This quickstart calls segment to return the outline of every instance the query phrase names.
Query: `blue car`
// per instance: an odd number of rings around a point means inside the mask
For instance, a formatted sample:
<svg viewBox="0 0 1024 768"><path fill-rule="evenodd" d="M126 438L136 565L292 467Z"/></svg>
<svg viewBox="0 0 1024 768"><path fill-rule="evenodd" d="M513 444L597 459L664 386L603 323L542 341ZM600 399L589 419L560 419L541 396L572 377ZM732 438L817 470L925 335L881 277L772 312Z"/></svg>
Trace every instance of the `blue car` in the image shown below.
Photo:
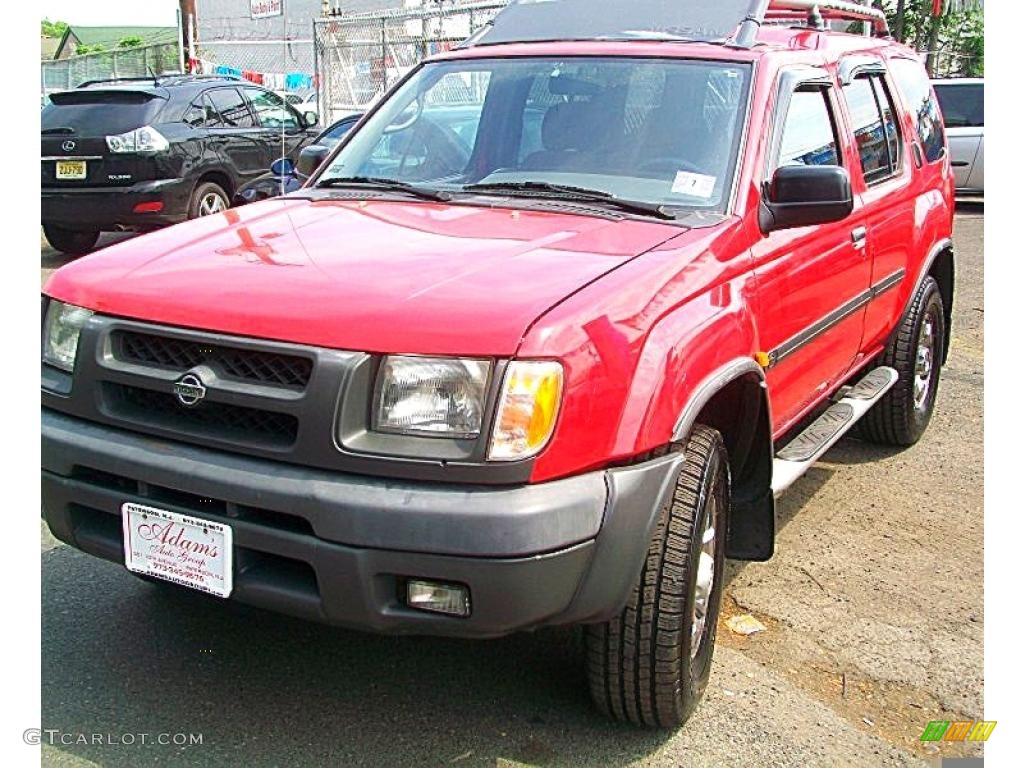
<svg viewBox="0 0 1024 768"><path fill-rule="evenodd" d="M305 180L296 175L294 164L289 160L278 159L271 167L270 171L239 188L233 199L233 205L237 206L272 198L282 194L282 185L284 194L300 188ZM316 137L310 146L318 145L332 150L362 118L362 112L341 118Z"/></svg>

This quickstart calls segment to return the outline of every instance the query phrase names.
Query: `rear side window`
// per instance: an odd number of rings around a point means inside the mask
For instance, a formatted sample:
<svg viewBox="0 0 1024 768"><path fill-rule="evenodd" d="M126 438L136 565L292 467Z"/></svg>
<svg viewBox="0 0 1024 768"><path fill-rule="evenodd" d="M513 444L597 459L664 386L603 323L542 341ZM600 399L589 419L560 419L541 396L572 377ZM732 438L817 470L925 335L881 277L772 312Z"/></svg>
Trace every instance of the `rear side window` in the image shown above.
<svg viewBox="0 0 1024 768"><path fill-rule="evenodd" d="M950 128L957 127L984 127L984 89L982 84L934 84L935 92L940 104L945 126Z"/></svg>
<svg viewBox="0 0 1024 768"><path fill-rule="evenodd" d="M234 88L219 88L209 91L206 95L219 114L222 122L222 127L252 128L256 125L253 117L246 102L239 91Z"/></svg>
<svg viewBox="0 0 1024 768"><path fill-rule="evenodd" d="M41 130L45 133L49 131L68 133L67 129L80 136L101 136L121 134L155 122L166 100L140 92L120 91L94 91L85 89L52 94L52 103L44 108L41 115Z"/></svg>
<svg viewBox="0 0 1024 768"><path fill-rule="evenodd" d="M889 67L895 79L896 86L912 115L926 160L930 163L939 160L944 155L945 137L938 105L925 69L921 63L910 59L896 58L889 61Z"/></svg>
<svg viewBox="0 0 1024 768"><path fill-rule="evenodd" d="M217 127L221 125L220 116L206 95L201 95L189 106L183 118L184 122L194 127Z"/></svg>
<svg viewBox="0 0 1024 768"><path fill-rule="evenodd" d="M789 165L840 165L834 121L826 90L821 88L804 88L793 93L782 129L778 161L774 167Z"/></svg>
<svg viewBox="0 0 1024 768"><path fill-rule="evenodd" d="M892 177L899 169L899 135L895 117L895 110L890 96L881 78L876 75L858 76L852 83L844 87L843 91L850 113L855 140L865 180L870 184Z"/></svg>

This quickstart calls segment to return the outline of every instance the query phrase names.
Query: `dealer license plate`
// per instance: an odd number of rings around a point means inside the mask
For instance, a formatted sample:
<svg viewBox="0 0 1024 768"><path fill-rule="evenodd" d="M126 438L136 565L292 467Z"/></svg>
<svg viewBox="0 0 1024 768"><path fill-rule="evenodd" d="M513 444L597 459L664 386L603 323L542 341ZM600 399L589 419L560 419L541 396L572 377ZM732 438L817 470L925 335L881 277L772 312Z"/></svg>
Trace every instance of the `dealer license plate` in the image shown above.
<svg viewBox="0 0 1024 768"><path fill-rule="evenodd" d="M85 161L78 161L62 160L56 162L56 178L63 180L83 180L87 178L87 165Z"/></svg>
<svg viewBox="0 0 1024 768"><path fill-rule="evenodd" d="M124 503L122 507L122 517L126 568L133 572L165 580L221 597L228 597L232 590L232 530L230 526L135 503Z"/></svg>

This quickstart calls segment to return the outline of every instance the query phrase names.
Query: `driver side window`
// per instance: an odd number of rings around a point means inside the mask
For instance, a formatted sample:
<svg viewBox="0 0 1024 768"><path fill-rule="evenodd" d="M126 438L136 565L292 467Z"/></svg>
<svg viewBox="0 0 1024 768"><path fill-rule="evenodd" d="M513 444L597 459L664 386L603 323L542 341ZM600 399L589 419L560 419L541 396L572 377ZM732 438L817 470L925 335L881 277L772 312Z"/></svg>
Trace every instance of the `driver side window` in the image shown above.
<svg viewBox="0 0 1024 768"><path fill-rule="evenodd" d="M834 119L827 89L820 87L801 87L793 93L782 128L778 158L772 170L788 165L842 165L838 145Z"/></svg>

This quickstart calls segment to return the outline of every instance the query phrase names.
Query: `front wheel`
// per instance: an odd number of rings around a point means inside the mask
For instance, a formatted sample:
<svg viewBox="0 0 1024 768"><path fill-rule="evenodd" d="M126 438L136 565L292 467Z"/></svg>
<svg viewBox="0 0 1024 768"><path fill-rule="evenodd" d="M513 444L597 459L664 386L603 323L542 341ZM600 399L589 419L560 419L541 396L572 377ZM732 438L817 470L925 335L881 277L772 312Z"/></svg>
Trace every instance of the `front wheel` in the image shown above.
<svg viewBox="0 0 1024 768"><path fill-rule="evenodd" d="M718 431L697 424L685 446L685 460L670 501L663 507L640 576L621 615L605 623L585 628L589 687L596 706L606 715L640 725L665 728L677 727L686 721L702 697L709 678L723 585L727 517L730 500L730 480L725 446Z"/></svg>
<svg viewBox="0 0 1024 768"><path fill-rule="evenodd" d="M942 297L937 282L930 275L924 281L913 298L912 306L882 356L882 364L894 368L899 376L897 384L861 419L858 435L875 443L897 446L911 446L920 439L929 423L934 409L947 330Z"/></svg>
<svg viewBox="0 0 1024 768"><path fill-rule="evenodd" d="M70 255L80 255L88 252L94 248L100 236L100 231L87 231L71 230L51 224L43 223L43 232L48 242L54 249Z"/></svg>

